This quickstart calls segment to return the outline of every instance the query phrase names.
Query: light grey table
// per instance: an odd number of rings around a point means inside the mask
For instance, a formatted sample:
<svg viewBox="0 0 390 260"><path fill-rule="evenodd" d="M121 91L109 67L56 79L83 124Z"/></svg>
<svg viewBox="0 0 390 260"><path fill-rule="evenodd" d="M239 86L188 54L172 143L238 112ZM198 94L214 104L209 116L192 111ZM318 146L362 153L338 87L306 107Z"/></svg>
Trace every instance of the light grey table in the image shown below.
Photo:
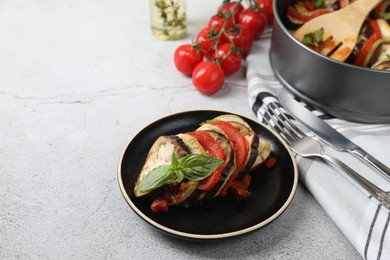
<svg viewBox="0 0 390 260"><path fill-rule="evenodd" d="M206 0L188 1L188 38L174 42L165 42L154 39L149 31L149 1L115 0L70 0L58 1L36 0L0 0L0 259L220 259L358 259L359 255L306 190L300 186L291 205L275 222L253 233L234 239L204 243L186 242L172 238L155 231L137 216L126 203L119 189L116 170L120 154L129 140L146 125L163 116L185 110L202 109L222 109L254 118L248 104L245 78L245 67L233 77L229 78L223 89L213 97L202 96L192 87L190 79L176 72L173 65L173 52L179 44L188 42L207 22L220 2Z"/></svg>

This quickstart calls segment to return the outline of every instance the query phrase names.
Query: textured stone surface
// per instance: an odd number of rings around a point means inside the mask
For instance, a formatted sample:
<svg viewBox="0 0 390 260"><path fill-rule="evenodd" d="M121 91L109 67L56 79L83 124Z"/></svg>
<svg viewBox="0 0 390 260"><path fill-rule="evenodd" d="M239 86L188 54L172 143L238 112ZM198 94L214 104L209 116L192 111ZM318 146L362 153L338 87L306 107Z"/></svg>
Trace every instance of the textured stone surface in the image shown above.
<svg viewBox="0 0 390 260"><path fill-rule="evenodd" d="M191 81L174 70L172 62L173 50L181 43L188 42L214 12L219 1L188 1L189 36L185 39L175 42L163 42L154 39L150 33L148 1L100 0L70 0L58 1L36 0L1 0L0 5L0 218L0 259L146 259L240 259L357 259L359 255L305 189L299 186L295 199L282 216L261 230L239 238L208 243L191 243L167 237L151 228L128 207L119 190L116 171L120 154L129 140L147 124L167 114L194 109L222 109L253 117L247 101L244 76L245 68L228 81L220 93L212 97L201 96L191 85Z"/></svg>

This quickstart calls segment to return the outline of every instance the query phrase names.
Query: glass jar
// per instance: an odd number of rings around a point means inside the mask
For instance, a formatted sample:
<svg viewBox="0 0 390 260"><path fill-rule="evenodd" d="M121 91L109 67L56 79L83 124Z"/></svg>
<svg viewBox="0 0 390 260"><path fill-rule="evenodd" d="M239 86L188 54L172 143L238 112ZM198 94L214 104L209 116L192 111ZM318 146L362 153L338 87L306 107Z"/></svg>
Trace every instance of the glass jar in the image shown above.
<svg viewBox="0 0 390 260"><path fill-rule="evenodd" d="M186 33L186 0L150 0L151 20L151 29L153 34L157 39L166 40L176 40L185 37Z"/></svg>

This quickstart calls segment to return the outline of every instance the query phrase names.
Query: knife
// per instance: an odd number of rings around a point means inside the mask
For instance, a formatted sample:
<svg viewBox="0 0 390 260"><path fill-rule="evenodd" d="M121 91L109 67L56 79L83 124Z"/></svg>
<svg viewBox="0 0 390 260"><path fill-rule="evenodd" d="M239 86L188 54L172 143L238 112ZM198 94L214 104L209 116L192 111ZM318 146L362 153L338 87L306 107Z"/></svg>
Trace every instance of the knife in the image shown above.
<svg viewBox="0 0 390 260"><path fill-rule="evenodd" d="M336 150L341 151L345 151L350 153L363 160L376 169L386 177L390 180L390 169L367 152L340 133L325 122L313 114L306 108L285 91L281 91L277 94L282 105L299 121L306 127L327 143Z"/></svg>

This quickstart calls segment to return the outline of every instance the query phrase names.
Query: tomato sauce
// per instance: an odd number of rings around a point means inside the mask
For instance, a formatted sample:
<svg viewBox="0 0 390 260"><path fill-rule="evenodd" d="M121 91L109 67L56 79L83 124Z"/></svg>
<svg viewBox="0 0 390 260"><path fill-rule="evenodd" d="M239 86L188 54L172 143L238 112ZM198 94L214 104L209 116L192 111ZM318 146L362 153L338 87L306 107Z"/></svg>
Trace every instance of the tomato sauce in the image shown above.
<svg viewBox="0 0 390 260"><path fill-rule="evenodd" d="M184 183L181 183L179 188L177 189L174 187L166 187L165 186L163 190L160 190L155 193L153 202L151 206L151 210L154 212L158 212L160 211L167 212L168 210L169 205L176 204L180 199L188 188L189 188L190 184L186 182L182 182Z"/></svg>

